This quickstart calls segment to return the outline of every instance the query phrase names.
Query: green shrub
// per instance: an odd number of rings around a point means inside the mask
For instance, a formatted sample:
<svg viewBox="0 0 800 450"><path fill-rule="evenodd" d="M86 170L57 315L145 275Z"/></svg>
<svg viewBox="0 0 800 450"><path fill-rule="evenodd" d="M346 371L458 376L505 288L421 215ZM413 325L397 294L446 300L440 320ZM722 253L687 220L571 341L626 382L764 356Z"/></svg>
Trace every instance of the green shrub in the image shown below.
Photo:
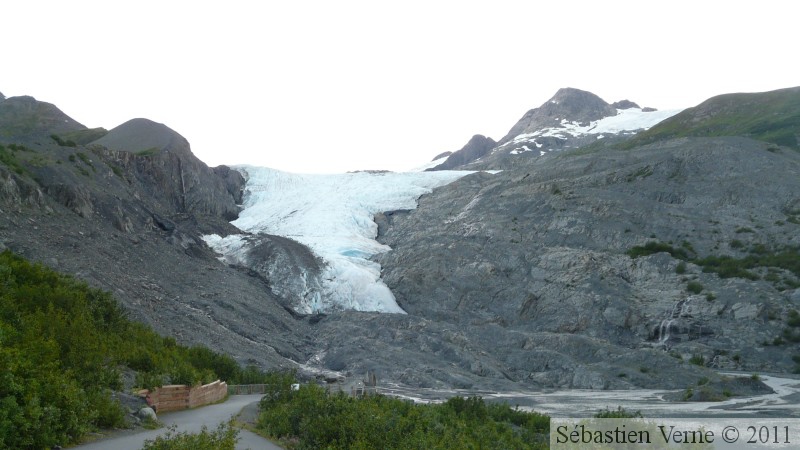
<svg viewBox="0 0 800 450"><path fill-rule="evenodd" d="M27 174L27 170L18 159L15 154L11 151L7 150L3 147L0 147L0 162L14 172L20 175Z"/></svg>
<svg viewBox="0 0 800 450"><path fill-rule="evenodd" d="M788 312L787 324L792 327L800 327L800 313L796 310L793 309Z"/></svg>
<svg viewBox="0 0 800 450"><path fill-rule="evenodd" d="M215 431L210 431L204 426L199 433L176 432L176 428L173 424L165 435L159 436L154 440L146 440L143 450L234 450L236 442L238 441L238 430L234 425L233 420L224 424L220 424Z"/></svg>
<svg viewBox="0 0 800 450"><path fill-rule="evenodd" d="M516 410L504 404L494 403L488 404L478 397L465 398L454 397L441 404L416 404L404 400L376 395L359 398L352 398L341 393L333 394L314 384L304 385L297 391L289 391L284 396L284 388L291 385L292 380L281 375L277 378L279 389L266 400L262 400L258 426L261 431L281 441L287 448L365 449L448 448L546 448L550 418L539 414Z"/></svg>
<svg viewBox="0 0 800 450"><path fill-rule="evenodd" d="M55 134L51 134L50 137L60 146L72 147L76 147L77 146L76 142L73 141L68 139L69 140L64 140L59 136Z"/></svg>
<svg viewBox="0 0 800 450"><path fill-rule="evenodd" d="M626 410L622 406L618 406L616 410L612 410L607 408L598 412L594 414L593 418L641 418L643 417L640 411L631 412Z"/></svg>
<svg viewBox="0 0 800 450"><path fill-rule="evenodd" d="M151 156L156 155L159 151L160 150L156 147L152 147L147 149L139 151L135 153L138 156Z"/></svg>
<svg viewBox="0 0 800 450"><path fill-rule="evenodd" d="M686 269L687 267L685 262L683 261L682 261L678 263L675 270L676 274L684 274L686 273Z"/></svg>
<svg viewBox="0 0 800 450"><path fill-rule="evenodd" d="M700 366L705 366L705 358L700 354L695 354L689 359L689 363Z"/></svg>
<svg viewBox="0 0 800 450"><path fill-rule="evenodd" d="M704 289L704 287L701 283L694 281L690 281L687 285L687 289L690 293L697 294L701 293Z"/></svg>
<svg viewBox="0 0 800 450"><path fill-rule="evenodd" d="M730 244L729 244L731 248L742 248L744 247L744 243L741 241L737 239L733 239L735 240L731 240Z"/></svg>

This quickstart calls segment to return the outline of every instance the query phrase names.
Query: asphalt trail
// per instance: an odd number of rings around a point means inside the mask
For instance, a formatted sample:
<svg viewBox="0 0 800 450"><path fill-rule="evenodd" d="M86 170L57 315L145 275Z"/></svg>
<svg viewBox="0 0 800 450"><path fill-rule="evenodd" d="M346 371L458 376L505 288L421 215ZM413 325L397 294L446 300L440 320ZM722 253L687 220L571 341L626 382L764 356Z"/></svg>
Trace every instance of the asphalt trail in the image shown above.
<svg viewBox="0 0 800 450"><path fill-rule="evenodd" d="M170 425L177 425L177 432L199 432L204 425L210 430L216 429L218 425L225 422L248 406L260 400L261 395L239 395L231 396L223 403L182 411L160 414L159 419L165 426L157 430L131 431L123 431L112 436L75 447L84 450L140 450L143 446L146 439L154 439L158 436L166 434ZM264 438L246 430L240 430L239 439L236 446L236 450L280 450L281 448Z"/></svg>

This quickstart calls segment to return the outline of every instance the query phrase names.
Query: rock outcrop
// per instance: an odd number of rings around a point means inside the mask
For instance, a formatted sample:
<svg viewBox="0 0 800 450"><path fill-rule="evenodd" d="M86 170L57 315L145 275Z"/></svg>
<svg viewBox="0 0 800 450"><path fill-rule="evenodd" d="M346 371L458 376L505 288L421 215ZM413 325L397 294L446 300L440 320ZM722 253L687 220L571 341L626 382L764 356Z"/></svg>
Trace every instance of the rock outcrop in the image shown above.
<svg viewBox="0 0 800 450"><path fill-rule="evenodd" d="M439 155L434 160L447 156L448 158L442 163L429 170L450 170L480 159L491 151L497 143L493 139L480 135L475 135L469 140L467 144L458 151L447 154L447 152Z"/></svg>
<svg viewBox="0 0 800 450"><path fill-rule="evenodd" d="M165 207L183 213L220 216L228 220L234 220L238 215L237 199L230 190L236 191L234 178L229 182L196 158L191 152L188 141L179 134L164 125L144 119L133 119L109 131L106 135L90 144L104 147L112 151L112 156L116 163L133 174L143 190L148 191L153 197L165 202ZM220 173L225 173L223 168Z"/></svg>

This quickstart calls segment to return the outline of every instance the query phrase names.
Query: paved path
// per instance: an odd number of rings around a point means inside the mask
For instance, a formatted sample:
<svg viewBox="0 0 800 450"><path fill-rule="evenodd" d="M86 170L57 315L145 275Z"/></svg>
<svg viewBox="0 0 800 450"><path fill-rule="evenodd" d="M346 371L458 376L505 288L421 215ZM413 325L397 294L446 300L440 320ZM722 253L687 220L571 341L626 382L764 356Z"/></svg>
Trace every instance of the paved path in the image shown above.
<svg viewBox="0 0 800 450"><path fill-rule="evenodd" d="M230 417L238 414L243 408L260 400L261 395L238 395L231 396L223 403L178 412L166 413L159 415L159 419L165 426L157 430L149 430L134 432L122 432L121 434L75 447L84 450L140 450L147 439L154 439L160 435L166 434L168 426L175 424L178 432L199 432L204 425L210 430L214 430L219 424L227 421ZM282 449L266 439L246 430L240 430L239 439L236 446L237 450L279 450Z"/></svg>

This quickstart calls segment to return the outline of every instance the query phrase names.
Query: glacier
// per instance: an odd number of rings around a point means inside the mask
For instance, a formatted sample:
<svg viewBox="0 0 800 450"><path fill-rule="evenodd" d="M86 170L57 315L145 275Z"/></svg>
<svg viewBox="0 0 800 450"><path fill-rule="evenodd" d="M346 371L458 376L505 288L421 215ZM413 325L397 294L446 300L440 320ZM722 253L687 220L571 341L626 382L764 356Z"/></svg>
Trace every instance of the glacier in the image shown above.
<svg viewBox="0 0 800 450"><path fill-rule="evenodd" d="M265 233L290 238L306 245L326 263L321 277L323 293L294 308L303 313L312 313L341 310L374 311L388 313L404 313L387 286L380 279L381 266L370 258L391 249L376 241L377 225L373 220L375 214L386 211L416 208L418 197L475 171L393 172L359 172L339 174L295 174L264 167L248 166L236 166L246 179L243 207L238 219L231 223L247 233ZM229 263L245 261L247 249L246 235L232 235L224 237L209 234L203 240L220 255L221 260Z"/></svg>

